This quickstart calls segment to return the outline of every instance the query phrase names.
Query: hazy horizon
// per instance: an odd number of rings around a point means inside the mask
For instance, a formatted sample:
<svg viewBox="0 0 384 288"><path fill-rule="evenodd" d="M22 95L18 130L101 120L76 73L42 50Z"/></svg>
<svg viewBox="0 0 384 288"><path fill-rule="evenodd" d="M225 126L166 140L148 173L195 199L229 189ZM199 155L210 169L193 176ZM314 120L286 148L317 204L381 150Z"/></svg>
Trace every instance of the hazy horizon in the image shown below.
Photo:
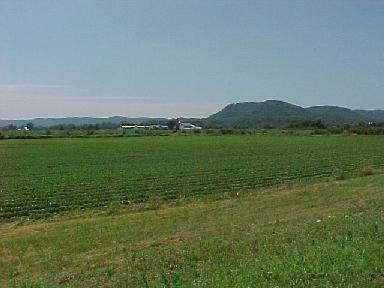
<svg viewBox="0 0 384 288"><path fill-rule="evenodd" d="M258 102L270 99L280 100L301 106L329 105L357 109L384 109L384 29L384 1L276 1L204 1L200 0L182 1L89 1L22 1L2 0L0 4L0 119L18 119L76 117L106 117L118 115L129 117L205 117L218 111L228 104L240 102Z"/></svg>
<svg viewBox="0 0 384 288"><path fill-rule="evenodd" d="M183 118L205 118L213 114L218 112L228 105L232 104L250 102L257 102L255 101L246 101L242 102L238 102L230 103L226 104L208 115L198 116L187 116L183 115L171 116L167 116L145 115L135 115L137 116L117 114L94 116L90 115L86 115L54 116L39 117L25 118L0 118L0 120L7 120L11 121L22 120L26 120L43 119L48 118L52 119L71 118L109 118L114 117L137 118L167 118L169 119L182 117ZM263 102L271 100L276 101L282 101L291 104L299 106L304 108L308 108L316 106L333 106L343 108L347 108L353 110L359 110L372 111L379 110L384 111L384 109L364 109L351 107L347 107L334 105L323 105L303 106L293 103L288 102L283 100L275 99L266 99L262 101L256 101L259 102Z"/></svg>

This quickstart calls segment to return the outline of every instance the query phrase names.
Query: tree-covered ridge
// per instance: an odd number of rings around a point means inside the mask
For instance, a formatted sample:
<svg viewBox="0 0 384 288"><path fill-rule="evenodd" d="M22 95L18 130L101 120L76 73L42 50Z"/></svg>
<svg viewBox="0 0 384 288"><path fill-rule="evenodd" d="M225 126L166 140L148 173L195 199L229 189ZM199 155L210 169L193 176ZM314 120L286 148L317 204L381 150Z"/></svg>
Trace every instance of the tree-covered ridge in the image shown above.
<svg viewBox="0 0 384 288"><path fill-rule="evenodd" d="M307 120L314 121L321 120L325 125L334 124L355 124L361 122L384 122L384 111L378 110L373 111L365 110L353 110L346 108L335 106L316 106L305 108L281 101L272 100L268 100L264 102L248 102L232 104L229 105L219 112L208 117L207 121L213 125L235 128L249 128L271 126L277 127L300 120Z"/></svg>

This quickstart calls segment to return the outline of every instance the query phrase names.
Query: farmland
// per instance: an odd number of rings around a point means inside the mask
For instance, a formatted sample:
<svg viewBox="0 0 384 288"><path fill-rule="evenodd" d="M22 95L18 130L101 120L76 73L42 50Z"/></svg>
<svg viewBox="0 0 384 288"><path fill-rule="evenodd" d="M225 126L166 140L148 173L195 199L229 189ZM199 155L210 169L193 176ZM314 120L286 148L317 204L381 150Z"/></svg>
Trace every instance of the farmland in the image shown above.
<svg viewBox="0 0 384 288"><path fill-rule="evenodd" d="M329 137L248 135L209 136L205 135L111 138L11 140L0 141L0 287L362 287L382 287L384 281L383 258L384 158L383 139L379 137Z"/></svg>
<svg viewBox="0 0 384 288"><path fill-rule="evenodd" d="M364 177L284 188L265 189L240 197L212 201L189 203L178 206L165 206L158 209L105 215L85 214L70 217L64 216L25 223L21 225L5 224L0 229L0 287L221 287L384 287L384 253L383 249L384 229L384 175L378 174Z"/></svg>
<svg viewBox="0 0 384 288"><path fill-rule="evenodd" d="M212 198L218 199L255 191L274 186L316 182L332 178L341 179L357 173L370 173L371 169L384 167L384 141L379 137L301 137L230 135L232 136L183 136L77 139L24 140L0 141L0 222L9 222L20 219L43 218L70 211L117 206L127 206L139 203L157 203L171 201L189 201Z"/></svg>

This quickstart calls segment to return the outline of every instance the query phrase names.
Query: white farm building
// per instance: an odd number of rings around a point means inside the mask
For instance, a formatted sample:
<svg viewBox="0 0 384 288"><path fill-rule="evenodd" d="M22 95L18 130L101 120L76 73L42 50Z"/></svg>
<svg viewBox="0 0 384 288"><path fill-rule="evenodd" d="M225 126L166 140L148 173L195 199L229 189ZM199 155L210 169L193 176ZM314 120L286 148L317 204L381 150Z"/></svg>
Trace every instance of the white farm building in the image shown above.
<svg viewBox="0 0 384 288"><path fill-rule="evenodd" d="M202 129L202 127L194 125L195 124L182 122L178 119L177 125L177 129L180 130L198 130Z"/></svg>

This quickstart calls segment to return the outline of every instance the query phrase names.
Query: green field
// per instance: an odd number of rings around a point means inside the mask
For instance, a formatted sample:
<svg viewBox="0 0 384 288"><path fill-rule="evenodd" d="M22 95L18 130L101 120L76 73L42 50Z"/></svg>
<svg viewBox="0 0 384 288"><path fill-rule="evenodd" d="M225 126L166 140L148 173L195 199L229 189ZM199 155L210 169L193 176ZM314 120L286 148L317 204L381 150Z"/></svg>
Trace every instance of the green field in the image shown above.
<svg viewBox="0 0 384 288"><path fill-rule="evenodd" d="M370 172L363 170L384 167L384 139L380 137L295 137L273 136L233 136L185 136L77 139L8 140L0 142L0 222L8 222L24 218L38 218L51 216L66 211L101 207L122 206L138 203L153 203L211 198L218 199L280 185L315 182L324 179L335 178L342 179L351 174Z"/></svg>
<svg viewBox="0 0 384 288"><path fill-rule="evenodd" d="M17 140L0 141L0 280L0 287L42 288L47 287L384 287L384 137L328 137L251 135L209 136L205 135L167 136L112 138Z"/></svg>

